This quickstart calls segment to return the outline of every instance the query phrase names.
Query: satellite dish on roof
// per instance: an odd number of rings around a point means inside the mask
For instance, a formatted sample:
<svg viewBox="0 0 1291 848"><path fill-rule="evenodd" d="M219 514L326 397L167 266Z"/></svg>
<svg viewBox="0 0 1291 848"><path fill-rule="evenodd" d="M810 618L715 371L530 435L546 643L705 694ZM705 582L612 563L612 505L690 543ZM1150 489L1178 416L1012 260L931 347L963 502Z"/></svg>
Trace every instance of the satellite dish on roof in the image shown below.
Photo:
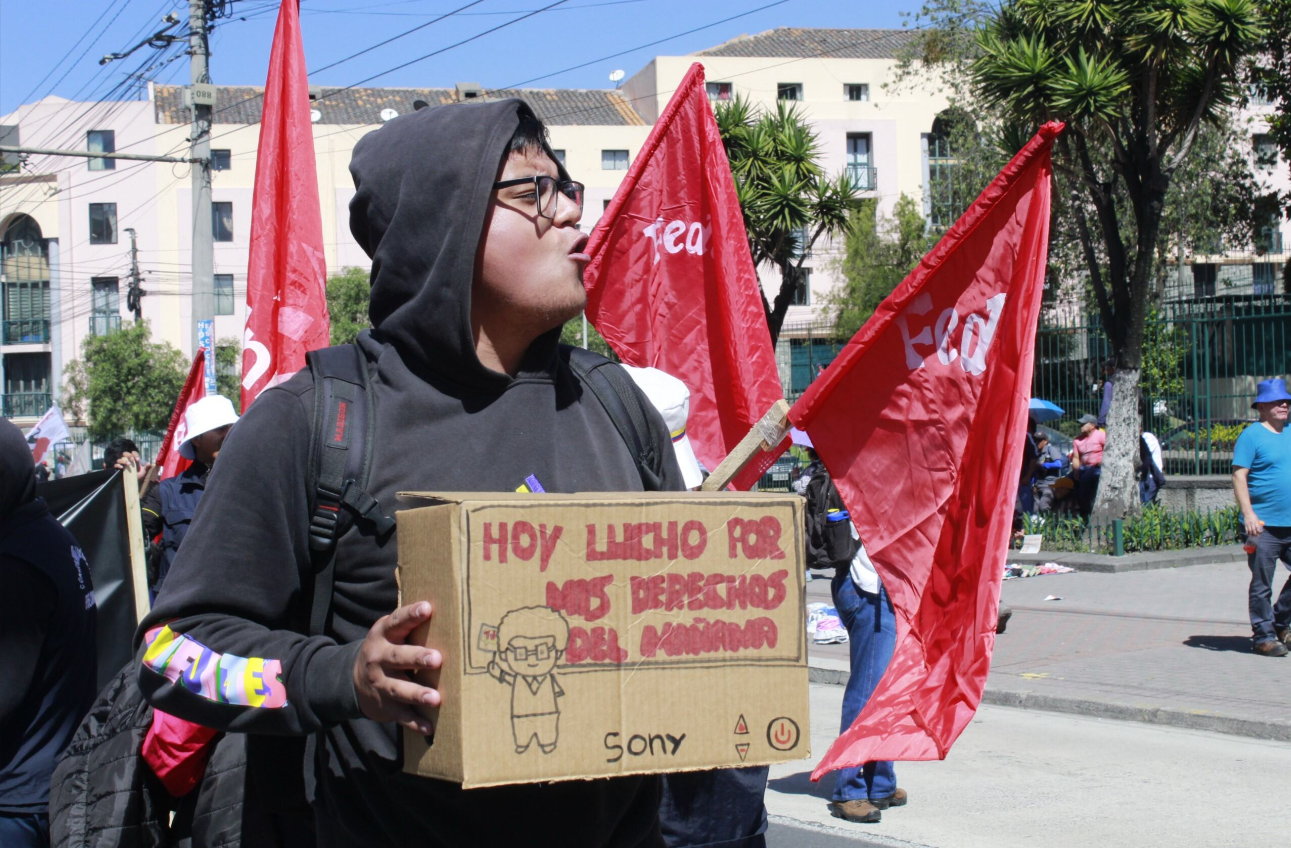
<svg viewBox="0 0 1291 848"><path fill-rule="evenodd" d="M413 106L415 111L419 111L423 109L428 108L429 105L426 101L419 99L413 101Z"/></svg>
<svg viewBox="0 0 1291 848"><path fill-rule="evenodd" d="M392 108L386 108L381 110L380 117L382 121L388 121L398 116L398 111Z"/></svg>
<svg viewBox="0 0 1291 848"><path fill-rule="evenodd" d="M311 109L310 114L311 123L316 123L320 122L322 118L322 114L320 110L316 109Z"/></svg>
<svg viewBox="0 0 1291 848"><path fill-rule="evenodd" d="M625 78L625 71L621 69L616 69L610 73L609 78L610 81L616 83L616 87L619 82Z"/></svg>

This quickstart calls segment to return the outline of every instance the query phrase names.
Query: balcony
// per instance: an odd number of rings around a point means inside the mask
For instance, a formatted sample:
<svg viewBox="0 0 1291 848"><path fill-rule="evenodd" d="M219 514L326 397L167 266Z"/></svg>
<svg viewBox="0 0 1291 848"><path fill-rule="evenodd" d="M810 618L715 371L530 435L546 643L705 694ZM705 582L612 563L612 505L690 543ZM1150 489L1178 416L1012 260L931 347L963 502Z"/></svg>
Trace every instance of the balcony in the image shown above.
<svg viewBox="0 0 1291 848"><path fill-rule="evenodd" d="M847 164L847 174L857 188L862 191L877 191L877 169L869 166L856 164Z"/></svg>
<svg viewBox="0 0 1291 848"><path fill-rule="evenodd" d="M45 344L50 342L50 321L46 319L17 319L2 321L3 330L0 336L4 344Z"/></svg>
<svg viewBox="0 0 1291 848"><path fill-rule="evenodd" d="M43 415L52 405L51 392L16 392L0 395L0 413L6 418L15 418L20 417L37 418Z"/></svg>
<svg viewBox="0 0 1291 848"><path fill-rule="evenodd" d="M117 314L100 313L89 316L89 332L91 336L103 336L120 330L121 326L121 316Z"/></svg>

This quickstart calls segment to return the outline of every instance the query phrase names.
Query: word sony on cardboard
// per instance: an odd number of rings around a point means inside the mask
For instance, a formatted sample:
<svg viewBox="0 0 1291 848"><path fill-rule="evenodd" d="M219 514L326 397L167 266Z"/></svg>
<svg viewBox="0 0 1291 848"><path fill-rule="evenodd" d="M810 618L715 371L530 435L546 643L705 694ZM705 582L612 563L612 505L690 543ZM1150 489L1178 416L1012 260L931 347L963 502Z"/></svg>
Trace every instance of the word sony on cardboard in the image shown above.
<svg viewBox="0 0 1291 848"><path fill-rule="evenodd" d="M531 494L404 494L412 507L398 515L401 603L431 600L436 614L411 640L440 650L445 658L441 672L423 675L443 693L443 706L427 713L437 729L433 738L405 736L405 770L459 782L468 787L769 763L809 756L805 627L803 620L803 548L802 499L790 496L726 493L598 494L594 496Z"/></svg>

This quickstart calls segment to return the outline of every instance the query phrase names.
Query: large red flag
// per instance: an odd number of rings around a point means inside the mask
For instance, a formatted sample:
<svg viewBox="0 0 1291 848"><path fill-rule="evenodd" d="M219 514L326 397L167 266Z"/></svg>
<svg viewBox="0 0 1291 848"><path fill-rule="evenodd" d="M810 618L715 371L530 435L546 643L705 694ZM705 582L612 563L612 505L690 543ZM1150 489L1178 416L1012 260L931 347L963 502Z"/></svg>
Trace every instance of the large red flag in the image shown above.
<svg viewBox="0 0 1291 848"><path fill-rule="evenodd" d="M166 434L155 461L158 479L166 479L181 473L191 465L191 461L180 455L179 447L187 438L184 415L188 407L205 396L205 367L204 363L205 351L199 348L195 356L185 383L170 418Z"/></svg>
<svg viewBox="0 0 1291 848"><path fill-rule="evenodd" d="M626 364L656 368L682 380L691 392L688 434L695 454L711 471L783 395L731 170L706 93L702 65L691 67L649 135L607 210L592 232L587 250L593 259L583 274L588 293L587 316Z"/></svg>
<svg viewBox="0 0 1291 848"><path fill-rule="evenodd" d="M897 643L889 668L857 719L832 745L811 777L873 760L943 759L980 704L992 652L1003 563L1011 533L1031 383L1034 339L1047 259L1052 144L1063 125L1044 125L845 347L838 358L791 409L792 422L806 430L837 485L896 610Z"/></svg>
<svg viewBox="0 0 1291 848"><path fill-rule="evenodd" d="M248 267L247 314L244 341L241 405L244 412L262 390L283 381L305 366L305 352L329 345L330 325L325 295L326 275L309 96L297 0L282 0L272 47L264 97L254 188Z"/></svg>

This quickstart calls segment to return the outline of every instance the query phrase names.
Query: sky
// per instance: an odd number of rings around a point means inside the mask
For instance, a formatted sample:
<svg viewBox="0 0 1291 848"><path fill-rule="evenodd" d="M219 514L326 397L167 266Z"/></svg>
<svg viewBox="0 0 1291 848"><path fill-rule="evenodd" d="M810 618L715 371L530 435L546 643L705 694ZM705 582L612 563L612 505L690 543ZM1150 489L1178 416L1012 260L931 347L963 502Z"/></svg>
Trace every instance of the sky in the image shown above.
<svg viewBox="0 0 1291 848"><path fill-rule="evenodd" d="M611 71L624 70L629 77L656 55L684 55L745 34L753 34L777 27L898 28L913 21L902 13L916 12L921 0L526 0L301 0L303 38L311 85L449 87L458 82L478 82L485 88L609 88ZM0 0L0 115L50 94L81 101L140 98L143 79L184 85L190 76L182 42L160 51L146 45L125 59L99 65L105 53L124 52L167 25L161 19L172 10L187 24L187 0ZM263 85L278 7L278 0L224 0L232 15L218 21L211 43L211 79L217 85ZM374 46L418 26L424 27L387 44ZM345 58L370 47L375 48L345 62Z"/></svg>

